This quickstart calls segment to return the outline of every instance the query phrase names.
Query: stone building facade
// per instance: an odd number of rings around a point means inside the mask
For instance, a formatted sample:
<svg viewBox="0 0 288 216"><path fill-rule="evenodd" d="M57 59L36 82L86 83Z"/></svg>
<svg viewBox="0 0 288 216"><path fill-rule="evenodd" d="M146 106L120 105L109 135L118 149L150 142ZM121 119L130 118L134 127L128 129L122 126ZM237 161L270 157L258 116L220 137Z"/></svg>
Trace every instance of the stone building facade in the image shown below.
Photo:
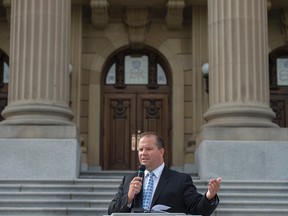
<svg viewBox="0 0 288 216"><path fill-rule="evenodd" d="M202 179L220 175L227 179L287 179L288 127L288 87L288 3L284 0L151 0L144 1L126 0L121 1L113 0L2 0L0 5L1 102L2 116L0 136L0 162L5 165L0 167L0 178L76 178L81 170L137 170L137 142L141 132L151 130L161 133L166 143L165 161L169 166L182 171L196 171ZM204 66L208 66L209 73L203 76Z"/></svg>

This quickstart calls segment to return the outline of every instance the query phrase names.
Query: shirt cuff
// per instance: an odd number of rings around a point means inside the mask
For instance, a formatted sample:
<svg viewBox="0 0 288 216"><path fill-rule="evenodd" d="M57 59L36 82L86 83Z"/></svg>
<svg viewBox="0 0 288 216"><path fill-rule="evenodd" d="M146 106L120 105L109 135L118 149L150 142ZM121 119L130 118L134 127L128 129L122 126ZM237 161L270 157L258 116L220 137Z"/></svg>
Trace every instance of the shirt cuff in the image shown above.
<svg viewBox="0 0 288 216"><path fill-rule="evenodd" d="M217 195L217 193L213 199L209 200L208 199L206 196L206 192L205 195L205 197L208 202L210 202L211 205L217 205L219 202L219 200Z"/></svg>

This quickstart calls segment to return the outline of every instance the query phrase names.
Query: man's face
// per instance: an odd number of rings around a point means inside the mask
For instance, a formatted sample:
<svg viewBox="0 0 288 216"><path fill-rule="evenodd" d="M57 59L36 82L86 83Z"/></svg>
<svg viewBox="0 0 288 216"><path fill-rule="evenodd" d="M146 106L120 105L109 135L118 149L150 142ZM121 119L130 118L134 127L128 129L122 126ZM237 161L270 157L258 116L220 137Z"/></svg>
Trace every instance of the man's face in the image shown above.
<svg viewBox="0 0 288 216"><path fill-rule="evenodd" d="M145 136L140 139L139 146L138 156L139 160L140 163L145 165L146 166L146 170L151 171L155 169L160 166L163 162L164 148L158 149L158 147L156 144L157 141L155 136L151 135L152 136Z"/></svg>

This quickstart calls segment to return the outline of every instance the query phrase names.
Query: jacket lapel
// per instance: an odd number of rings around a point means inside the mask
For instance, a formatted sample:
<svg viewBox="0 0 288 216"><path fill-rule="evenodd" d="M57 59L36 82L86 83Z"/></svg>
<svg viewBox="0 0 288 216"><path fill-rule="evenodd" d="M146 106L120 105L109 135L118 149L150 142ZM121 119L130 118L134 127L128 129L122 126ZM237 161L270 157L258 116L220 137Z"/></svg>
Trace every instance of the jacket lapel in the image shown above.
<svg viewBox="0 0 288 216"><path fill-rule="evenodd" d="M162 173L157 186L152 200L151 207L153 207L156 201L169 180L169 169L165 166Z"/></svg>

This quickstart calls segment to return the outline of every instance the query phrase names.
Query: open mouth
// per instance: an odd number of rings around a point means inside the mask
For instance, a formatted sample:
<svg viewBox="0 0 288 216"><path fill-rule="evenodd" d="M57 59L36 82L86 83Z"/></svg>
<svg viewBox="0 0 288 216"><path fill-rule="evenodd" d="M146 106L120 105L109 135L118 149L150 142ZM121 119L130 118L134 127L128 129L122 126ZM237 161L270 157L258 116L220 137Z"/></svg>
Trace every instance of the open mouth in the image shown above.
<svg viewBox="0 0 288 216"><path fill-rule="evenodd" d="M149 160L147 159L141 159L141 161L143 164L147 162Z"/></svg>

